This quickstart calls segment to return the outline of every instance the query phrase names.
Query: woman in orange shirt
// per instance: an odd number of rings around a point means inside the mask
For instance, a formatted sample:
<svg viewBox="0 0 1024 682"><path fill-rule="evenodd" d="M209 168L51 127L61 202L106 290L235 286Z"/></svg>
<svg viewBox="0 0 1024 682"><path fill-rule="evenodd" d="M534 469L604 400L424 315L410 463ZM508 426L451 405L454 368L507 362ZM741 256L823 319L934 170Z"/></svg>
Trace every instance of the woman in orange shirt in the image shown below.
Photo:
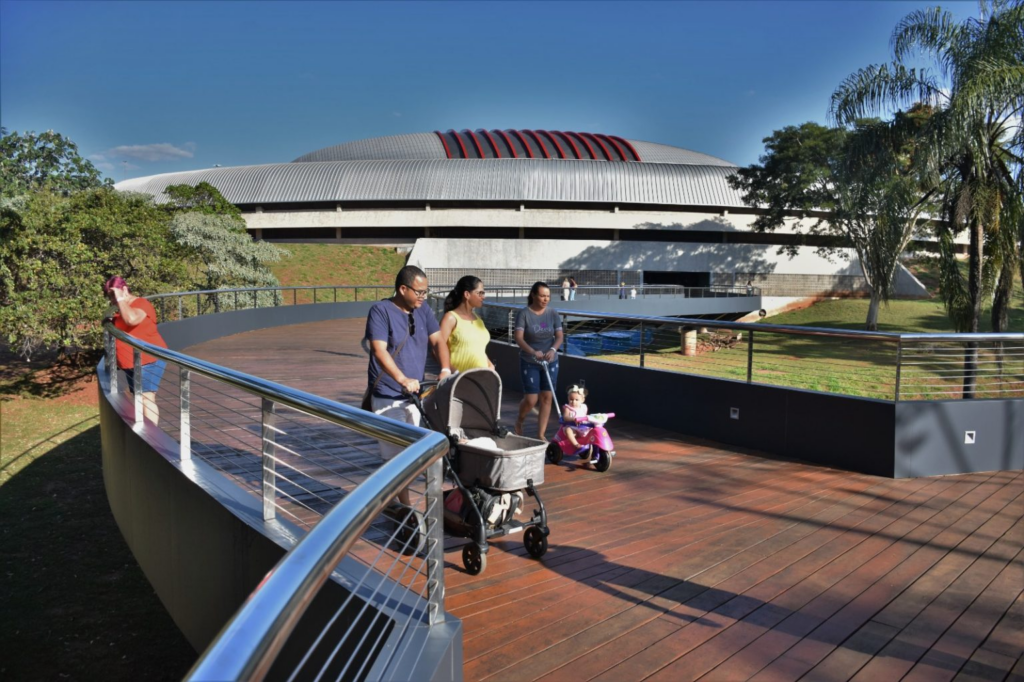
<svg viewBox="0 0 1024 682"><path fill-rule="evenodd" d="M157 328L155 310L150 302L131 294L125 281L121 276L113 276L104 283L103 288L105 295L119 308L112 318L115 327L138 339L159 347L168 348ZM156 394L166 366L166 362L144 352L140 360L145 368L143 372L142 389L145 416L156 425L158 423L159 413L156 401ZM134 352L132 347L118 340L116 346L117 365L125 374L128 391L134 394L135 389L134 374Z"/></svg>

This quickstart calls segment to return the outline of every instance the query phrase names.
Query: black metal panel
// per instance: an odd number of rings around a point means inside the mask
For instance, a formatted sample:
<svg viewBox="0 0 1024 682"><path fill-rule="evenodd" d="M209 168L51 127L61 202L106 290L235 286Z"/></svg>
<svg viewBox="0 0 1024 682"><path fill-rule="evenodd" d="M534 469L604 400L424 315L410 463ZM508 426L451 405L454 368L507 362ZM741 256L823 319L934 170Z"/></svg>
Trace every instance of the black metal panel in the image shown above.
<svg viewBox="0 0 1024 682"><path fill-rule="evenodd" d="M592 393L588 403L594 411L615 412L618 417L696 437L815 464L889 477L894 476L893 453L894 423L892 403L646 369L562 355L558 382L558 401L568 383L583 379ZM518 349L504 344L492 343L487 351L510 390L520 390ZM734 419L732 409L738 409L738 419Z"/></svg>
<svg viewBox="0 0 1024 682"><path fill-rule="evenodd" d="M896 405L896 477L906 477L955 474L977 471L1024 470L1024 400L963 400L938 402L904 402Z"/></svg>

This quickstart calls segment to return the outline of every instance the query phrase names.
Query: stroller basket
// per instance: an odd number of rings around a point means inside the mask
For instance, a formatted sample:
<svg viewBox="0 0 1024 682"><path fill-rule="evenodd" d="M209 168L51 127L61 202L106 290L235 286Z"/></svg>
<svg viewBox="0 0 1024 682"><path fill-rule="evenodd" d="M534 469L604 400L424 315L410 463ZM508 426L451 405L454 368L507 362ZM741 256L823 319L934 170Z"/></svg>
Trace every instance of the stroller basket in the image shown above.
<svg viewBox="0 0 1024 682"><path fill-rule="evenodd" d="M497 450L462 443L457 446L458 454L454 465L460 478L468 484L477 484L497 491L510 492L525 488L529 479L536 485L544 484L544 471L546 443L511 433L504 437L499 437L489 433L475 434L470 430L464 435L471 439L481 435L495 440Z"/></svg>
<svg viewBox="0 0 1024 682"><path fill-rule="evenodd" d="M461 441L484 437L492 439L498 449L493 449L460 442L455 446L457 453L452 462L453 469L467 485L479 485L496 490L509 492L525 488L531 478L534 485L541 485L544 480L546 442L498 430L501 399L501 381L497 373L488 369L476 369L463 372L441 385L423 401L423 406L429 422L436 428L443 428Z"/></svg>

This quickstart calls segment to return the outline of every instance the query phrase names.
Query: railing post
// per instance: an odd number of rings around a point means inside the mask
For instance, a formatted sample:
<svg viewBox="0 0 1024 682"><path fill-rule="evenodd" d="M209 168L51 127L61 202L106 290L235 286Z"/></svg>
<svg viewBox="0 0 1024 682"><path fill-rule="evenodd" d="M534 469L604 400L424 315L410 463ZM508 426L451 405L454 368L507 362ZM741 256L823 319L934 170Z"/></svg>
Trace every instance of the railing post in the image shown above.
<svg viewBox="0 0 1024 682"><path fill-rule="evenodd" d="M338 292L337 287L333 287L333 297L334 303L337 303L338 298L337 293Z"/></svg>
<svg viewBox="0 0 1024 682"><path fill-rule="evenodd" d="M754 332L752 328L749 334L748 343L747 366L747 382L752 384L752 367L753 361L754 339Z"/></svg>
<svg viewBox="0 0 1024 682"><path fill-rule="evenodd" d="M896 368L895 377L894 398L894 402L899 402L900 398L901 371L902 359L902 335L897 340Z"/></svg>
<svg viewBox="0 0 1024 682"><path fill-rule="evenodd" d="M116 353L116 340L112 334L108 331L104 330L104 337L106 362L105 362L108 375L109 385L109 394L116 395L118 391L118 371Z"/></svg>
<svg viewBox="0 0 1024 682"><path fill-rule="evenodd" d="M644 324L642 321L640 324L639 351L639 366L644 369L645 366L644 338Z"/></svg>
<svg viewBox="0 0 1024 682"><path fill-rule="evenodd" d="M190 379L191 371L183 367L179 367L179 412L180 416L179 439L179 445L180 461L189 461L191 457L190 405Z"/></svg>
<svg viewBox="0 0 1024 682"><path fill-rule="evenodd" d="M275 403L267 398L262 398L262 483L263 517L266 521L274 519L276 515L275 500L276 476L276 464L275 460L276 452L276 426Z"/></svg>
<svg viewBox="0 0 1024 682"><path fill-rule="evenodd" d="M428 616L429 626L445 622L444 596L445 590L444 582L443 519L443 498L442 494L443 474L443 459L438 459L426 469L427 546L427 582Z"/></svg>
<svg viewBox="0 0 1024 682"><path fill-rule="evenodd" d="M214 309L216 314L220 313L219 291L214 293Z"/></svg>
<svg viewBox="0 0 1024 682"><path fill-rule="evenodd" d="M317 293L318 289L314 285L313 290L313 295L314 299L313 303L316 304L317 302Z"/></svg>
<svg viewBox="0 0 1024 682"><path fill-rule="evenodd" d="M160 298L160 322L167 322L166 315L166 298Z"/></svg>
<svg viewBox="0 0 1024 682"><path fill-rule="evenodd" d="M196 296L197 305L196 316L200 316L202 314L201 309L201 294L197 293Z"/></svg>
<svg viewBox="0 0 1024 682"><path fill-rule="evenodd" d="M354 287L353 289L354 295L354 302L358 302L358 287Z"/></svg>
<svg viewBox="0 0 1024 682"><path fill-rule="evenodd" d="M141 353L139 349L133 348L134 363L133 382L133 388L135 417L134 421L136 425L144 423L144 416L143 381L143 366L141 360Z"/></svg>
<svg viewBox="0 0 1024 682"><path fill-rule="evenodd" d="M234 293L234 310L238 310L238 290L236 289Z"/></svg>
<svg viewBox="0 0 1024 682"><path fill-rule="evenodd" d="M177 295L178 320L183 320L183 308L182 304L183 296L181 295Z"/></svg>

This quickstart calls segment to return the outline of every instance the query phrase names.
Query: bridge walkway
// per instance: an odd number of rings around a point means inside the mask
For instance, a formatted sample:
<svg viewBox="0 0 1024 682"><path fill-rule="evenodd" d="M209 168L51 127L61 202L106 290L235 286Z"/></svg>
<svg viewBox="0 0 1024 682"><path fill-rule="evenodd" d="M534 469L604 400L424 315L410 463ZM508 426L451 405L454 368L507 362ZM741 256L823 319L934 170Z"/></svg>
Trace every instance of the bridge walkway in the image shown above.
<svg viewBox="0 0 1024 682"><path fill-rule="evenodd" d="M755 680L1024 679L1024 473L996 472L894 481L817 467L684 437L672 432L617 420L610 425L619 453L611 471L602 474L567 463L548 467L542 492L550 517L550 549L541 562L528 557L518 535L493 543L486 572L476 578L463 572L458 539L447 542L447 608L464 622L464 671L466 680ZM365 385L365 357L359 347L361 320L344 320L257 331L219 339L186 349L198 357L342 401L356 403ZM520 395L506 386L502 414L511 423ZM592 409L600 409L601 394L615 387L593 386Z"/></svg>

